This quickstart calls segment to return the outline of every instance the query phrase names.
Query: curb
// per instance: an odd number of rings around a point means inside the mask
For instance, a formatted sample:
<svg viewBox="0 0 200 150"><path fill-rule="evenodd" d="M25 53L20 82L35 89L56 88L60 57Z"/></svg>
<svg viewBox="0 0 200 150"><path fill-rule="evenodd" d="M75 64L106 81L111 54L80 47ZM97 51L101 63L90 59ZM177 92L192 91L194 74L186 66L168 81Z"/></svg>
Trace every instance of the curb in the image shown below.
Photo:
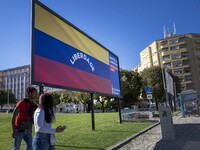
<svg viewBox="0 0 200 150"><path fill-rule="evenodd" d="M159 122L151 126L146 128L140 132L135 134L132 136L128 138L123 141L120 142L115 145L109 147L105 150L117 150L127 144L132 140L137 137L143 134L149 130L159 125L161 123Z"/></svg>

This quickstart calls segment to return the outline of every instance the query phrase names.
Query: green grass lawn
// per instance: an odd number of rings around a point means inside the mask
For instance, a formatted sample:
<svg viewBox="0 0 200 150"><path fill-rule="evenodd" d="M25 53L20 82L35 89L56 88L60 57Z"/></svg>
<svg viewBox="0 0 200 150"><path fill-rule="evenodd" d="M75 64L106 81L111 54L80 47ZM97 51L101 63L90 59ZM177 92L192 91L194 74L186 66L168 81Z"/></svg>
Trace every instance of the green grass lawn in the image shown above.
<svg viewBox="0 0 200 150"><path fill-rule="evenodd" d="M57 141L56 148L58 150L79 150L83 149L92 150L92 149L101 150L105 149L110 146L116 144L121 141L142 130L153 124L152 122L123 122L121 125L119 122L119 113L95 113L95 131L92 131L91 118L91 114L56 114L56 122L52 124L55 127L59 125L67 125L67 129L64 132L56 134ZM0 113L0 150L11 150L12 144L13 144L13 140L11 136L11 114ZM25 145L23 141L21 145L21 150L25 150Z"/></svg>

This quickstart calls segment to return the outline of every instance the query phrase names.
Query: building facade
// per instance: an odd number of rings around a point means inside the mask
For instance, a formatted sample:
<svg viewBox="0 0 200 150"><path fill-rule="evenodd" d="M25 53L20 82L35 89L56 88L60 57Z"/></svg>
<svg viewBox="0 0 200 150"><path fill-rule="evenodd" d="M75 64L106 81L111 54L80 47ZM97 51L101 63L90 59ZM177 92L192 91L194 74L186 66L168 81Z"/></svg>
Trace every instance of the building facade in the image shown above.
<svg viewBox="0 0 200 150"><path fill-rule="evenodd" d="M193 90L200 91L200 34L196 34L190 33L192 34L188 34L177 36L167 36L166 38L159 40L154 41L153 43L148 46L143 50L142 50L140 54L141 64L133 69L135 71L141 72L143 69L154 66L160 66L166 69L171 71L174 75L179 77L181 81L181 87L182 91L191 90Z"/></svg>
<svg viewBox="0 0 200 150"><path fill-rule="evenodd" d="M24 65L26 66L14 67L16 68L11 68L4 70L0 71L2 72L2 84L3 88L12 92L15 96L17 100L22 99L26 97L26 89L29 85L30 87L30 65Z"/></svg>

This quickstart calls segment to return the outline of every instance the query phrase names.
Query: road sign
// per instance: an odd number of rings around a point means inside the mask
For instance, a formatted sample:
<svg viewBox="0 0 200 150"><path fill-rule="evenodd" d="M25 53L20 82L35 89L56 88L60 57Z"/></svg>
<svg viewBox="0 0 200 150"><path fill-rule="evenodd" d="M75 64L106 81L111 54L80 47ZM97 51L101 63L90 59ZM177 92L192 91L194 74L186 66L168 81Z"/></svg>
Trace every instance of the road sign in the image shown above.
<svg viewBox="0 0 200 150"><path fill-rule="evenodd" d="M151 93L147 93L147 99L152 99L152 94Z"/></svg>
<svg viewBox="0 0 200 150"><path fill-rule="evenodd" d="M146 93L152 93L152 88L148 87L146 88L145 89Z"/></svg>

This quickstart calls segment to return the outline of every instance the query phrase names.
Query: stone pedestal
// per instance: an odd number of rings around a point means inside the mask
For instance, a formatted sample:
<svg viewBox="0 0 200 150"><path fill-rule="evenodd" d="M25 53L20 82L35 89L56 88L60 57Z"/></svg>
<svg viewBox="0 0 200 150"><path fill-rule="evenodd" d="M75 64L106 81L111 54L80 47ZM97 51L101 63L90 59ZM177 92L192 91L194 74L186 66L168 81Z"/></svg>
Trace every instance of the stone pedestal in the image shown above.
<svg viewBox="0 0 200 150"><path fill-rule="evenodd" d="M162 139L165 140L174 140L175 138L174 126L173 123L171 111L170 107L165 107L163 106L159 108L160 120L162 135Z"/></svg>

